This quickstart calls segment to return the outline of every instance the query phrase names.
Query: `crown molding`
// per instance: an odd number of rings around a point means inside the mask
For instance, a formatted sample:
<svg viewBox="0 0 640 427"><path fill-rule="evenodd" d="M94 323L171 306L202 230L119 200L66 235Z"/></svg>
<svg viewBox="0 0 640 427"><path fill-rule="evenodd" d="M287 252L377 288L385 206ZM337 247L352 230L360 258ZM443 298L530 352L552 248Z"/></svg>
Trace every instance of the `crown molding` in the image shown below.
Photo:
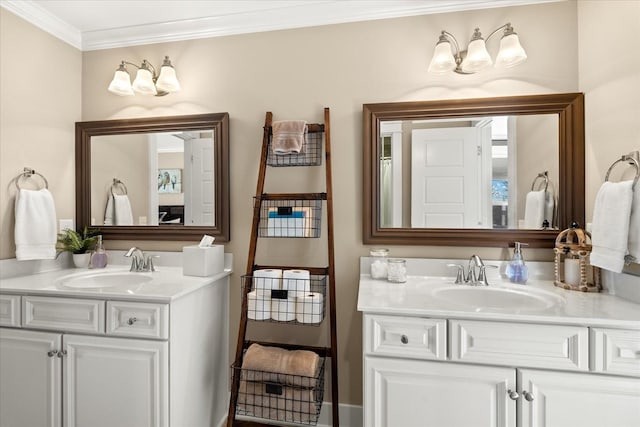
<svg viewBox="0 0 640 427"><path fill-rule="evenodd" d="M316 2L288 7L246 12L221 16L182 20L101 30L81 32L50 13L30 0L0 0L1 5L24 19L79 49L88 51L151 44L261 32L316 26L450 12L560 1L554 0L443 0L420 2L403 0L389 1L373 1L369 0L349 1L332 1Z"/></svg>

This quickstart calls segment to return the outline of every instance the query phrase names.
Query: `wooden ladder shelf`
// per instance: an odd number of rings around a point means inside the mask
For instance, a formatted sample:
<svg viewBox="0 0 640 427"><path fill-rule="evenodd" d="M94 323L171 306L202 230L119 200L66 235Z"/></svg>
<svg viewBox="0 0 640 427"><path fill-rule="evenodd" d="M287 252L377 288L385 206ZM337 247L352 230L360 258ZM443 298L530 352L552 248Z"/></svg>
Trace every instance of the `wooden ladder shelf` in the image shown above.
<svg viewBox="0 0 640 427"><path fill-rule="evenodd" d="M326 358L330 359L332 415L332 426L339 427L338 406L338 379L335 292L334 235L330 127L330 108L324 108L324 124L307 124L307 140L303 149L304 154L274 155L271 145L272 127L272 112L266 113L258 178L253 210L253 218L246 272L242 279L242 307L233 371L227 427L240 426L267 426L281 423L301 425L316 425L323 397ZM254 272L266 269L295 270L305 270L309 272L312 292L319 289L323 292L321 316L319 322L329 321L330 345L323 347L254 341L247 339L247 326L249 321L260 321L255 318L249 319L249 294L255 286ZM321 217L322 204L326 204L327 267L294 266L272 266L255 264L259 237L303 238L320 237ZM244 370L243 363L245 352L254 343L286 350L306 350L316 353L321 362L317 378L298 377L290 383L279 374ZM267 166L311 166L320 164L323 134L326 183L326 193L264 193ZM271 290L270 302L276 298L285 299L290 291L278 294ZM275 323L298 324L299 319L293 320L289 316L284 320L276 319ZM316 322L318 318L314 316L313 320L300 321L300 327L310 327L304 323ZM251 393L247 392L250 374L253 379ZM309 286L306 282L304 289L308 293ZM254 410L258 406L262 407L261 411ZM312 315L320 316L315 310Z"/></svg>

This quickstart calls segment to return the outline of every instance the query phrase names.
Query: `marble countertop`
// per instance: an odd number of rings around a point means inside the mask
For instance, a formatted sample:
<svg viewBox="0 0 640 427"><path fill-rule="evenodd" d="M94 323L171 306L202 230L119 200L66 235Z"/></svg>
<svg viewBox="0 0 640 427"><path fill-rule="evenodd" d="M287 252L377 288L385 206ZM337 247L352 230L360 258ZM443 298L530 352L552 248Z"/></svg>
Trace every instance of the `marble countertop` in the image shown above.
<svg viewBox="0 0 640 427"><path fill-rule="evenodd" d="M513 284L503 280L494 280L489 287L502 288L518 293L531 293L549 297L554 302L547 307L495 307L477 307L439 298L442 289L468 287L468 285L454 285L452 277L409 276L406 283L392 283L385 280L374 280L366 273L360 276L357 310L365 313L428 317L486 320L575 325L621 328L640 330L640 305L618 297L604 293L586 293L566 290L554 286L551 280L529 280L526 285Z"/></svg>
<svg viewBox="0 0 640 427"><path fill-rule="evenodd" d="M0 280L0 293L10 294L95 298L118 300L164 302L170 302L212 283L231 274L231 269L226 269L218 274L206 277L183 276L181 267L170 267L166 266L158 267L158 271L151 273L130 273L137 275L145 275L152 279L144 283L128 286L117 286L93 288L71 288L64 285L65 276L87 273L128 273L130 267L122 265L113 265L101 270L92 270L76 268L58 270L3 279Z"/></svg>

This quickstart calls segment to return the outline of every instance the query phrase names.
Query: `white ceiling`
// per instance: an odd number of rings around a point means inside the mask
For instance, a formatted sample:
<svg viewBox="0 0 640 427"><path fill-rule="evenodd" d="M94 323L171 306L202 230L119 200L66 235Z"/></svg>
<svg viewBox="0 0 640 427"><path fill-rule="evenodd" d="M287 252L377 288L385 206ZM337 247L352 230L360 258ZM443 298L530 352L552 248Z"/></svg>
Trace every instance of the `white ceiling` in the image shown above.
<svg viewBox="0 0 640 427"><path fill-rule="evenodd" d="M180 1L160 0L0 0L0 5L26 20L81 50L93 50L246 33L397 17L546 2L559 0L273 0L186 0Z"/></svg>

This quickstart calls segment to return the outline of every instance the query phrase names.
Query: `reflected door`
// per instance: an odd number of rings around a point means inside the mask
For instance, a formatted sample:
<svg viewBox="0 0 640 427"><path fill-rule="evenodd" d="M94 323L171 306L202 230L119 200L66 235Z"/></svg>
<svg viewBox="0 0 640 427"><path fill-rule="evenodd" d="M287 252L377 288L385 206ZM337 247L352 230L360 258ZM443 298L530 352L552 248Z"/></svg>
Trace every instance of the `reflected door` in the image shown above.
<svg viewBox="0 0 640 427"><path fill-rule="evenodd" d="M185 180L184 192L185 198L185 225L215 225L215 207L214 178L215 174L214 167L215 162L214 155L214 143L212 138L199 138L192 139L185 143L185 175L188 179Z"/></svg>
<svg viewBox="0 0 640 427"><path fill-rule="evenodd" d="M459 128L417 129L412 131L411 208L411 227L428 228L478 228L487 227L490 216L488 210L486 181L490 181L490 174L483 165L483 151L489 151L482 146L490 146L490 135L485 128L467 127Z"/></svg>

